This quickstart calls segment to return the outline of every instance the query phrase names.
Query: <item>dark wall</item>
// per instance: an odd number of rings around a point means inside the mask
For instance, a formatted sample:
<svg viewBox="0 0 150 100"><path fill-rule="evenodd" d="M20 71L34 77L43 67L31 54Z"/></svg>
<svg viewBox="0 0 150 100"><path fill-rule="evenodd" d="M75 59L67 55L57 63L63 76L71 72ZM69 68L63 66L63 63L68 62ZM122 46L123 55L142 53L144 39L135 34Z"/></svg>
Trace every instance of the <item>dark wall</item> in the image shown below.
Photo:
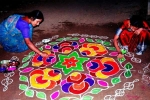
<svg viewBox="0 0 150 100"><path fill-rule="evenodd" d="M1 0L0 3L0 11L6 11L11 9L16 8L20 6L22 6L26 4L32 3L36 3L40 1L41 0Z"/></svg>

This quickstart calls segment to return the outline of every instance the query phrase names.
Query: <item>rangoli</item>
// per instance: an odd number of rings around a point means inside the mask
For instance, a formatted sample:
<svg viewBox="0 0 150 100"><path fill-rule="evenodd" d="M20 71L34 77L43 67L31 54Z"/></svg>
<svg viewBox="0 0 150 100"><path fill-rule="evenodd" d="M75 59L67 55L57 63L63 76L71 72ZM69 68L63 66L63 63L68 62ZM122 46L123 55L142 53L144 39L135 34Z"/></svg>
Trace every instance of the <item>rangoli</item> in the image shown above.
<svg viewBox="0 0 150 100"><path fill-rule="evenodd" d="M122 59L116 59L118 54L115 48L112 44L112 41L106 36L102 36L82 34L74 33L76 34L69 34L65 37L59 37L58 35L51 38L46 39L36 44L40 50L45 52L49 54L49 58L45 58L39 55L32 51L22 59L22 64L19 69L20 74L20 85L19 83L20 94L24 93L24 95L30 98L34 97L38 99L51 100L96 100L95 96L102 93L102 92L110 89L118 84L122 83L123 78L126 78L127 80L132 77L132 72L135 71L132 63L141 63L141 59L135 58L133 53L128 52ZM124 92L126 90L130 90L134 88L134 83L138 81L136 78L133 82L124 82L124 86L120 90ZM107 95L102 98L105 100L115 100L118 95ZM119 95L120 97L124 95ZM112 96L114 99L111 99ZM125 60L128 58L129 60ZM131 85L133 86L131 89Z"/></svg>

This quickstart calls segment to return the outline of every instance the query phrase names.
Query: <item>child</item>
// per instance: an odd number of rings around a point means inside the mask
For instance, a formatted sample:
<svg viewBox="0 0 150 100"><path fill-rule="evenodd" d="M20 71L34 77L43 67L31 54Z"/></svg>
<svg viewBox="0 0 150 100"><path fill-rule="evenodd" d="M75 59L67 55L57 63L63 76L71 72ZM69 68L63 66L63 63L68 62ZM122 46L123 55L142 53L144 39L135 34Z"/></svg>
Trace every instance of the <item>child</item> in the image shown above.
<svg viewBox="0 0 150 100"><path fill-rule="evenodd" d="M138 55L142 55L147 46L149 41L150 41L150 36L149 29L150 29L146 21L141 18L141 17L137 15L134 15L129 19L124 20L122 25L117 31L117 32L114 37L114 45L119 54L118 53L118 58L122 58L123 56L122 51L121 53L121 49L118 45L119 40L121 44L122 45L122 49L126 49L127 51L132 52L136 50L137 50L136 54Z"/></svg>

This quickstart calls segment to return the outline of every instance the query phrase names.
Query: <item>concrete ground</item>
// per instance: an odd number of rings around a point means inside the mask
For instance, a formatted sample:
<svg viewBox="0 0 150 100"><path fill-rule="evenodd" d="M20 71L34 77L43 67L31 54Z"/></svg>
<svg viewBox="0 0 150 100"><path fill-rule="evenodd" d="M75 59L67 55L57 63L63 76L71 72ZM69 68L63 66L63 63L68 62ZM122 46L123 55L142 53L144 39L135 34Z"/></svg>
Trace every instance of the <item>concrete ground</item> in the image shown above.
<svg viewBox="0 0 150 100"><path fill-rule="evenodd" d="M84 87L89 89L87 91L83 91L77 95L69 89L69 93L65 93L62 88L66 82L65 78L66 79L70 74L64 75L65 70L59 68L55 68L60 71L62 76L61 78L61 82L56 84L53 89L48 90L44 88L40 90L40 87L33 87L36 83L32 84L31 78L32 77L31 72L33 72L37 69L43 70L42 68L33 66L33 60L34 56L27 56L33 51L29 50L22 53L12 53L6 52L0 47L0 60L9 60L14 56L18 56L20 64L18 70L13 72L5 73L0 73L0 82L1 80L0 89L0 100L38 100L42 99L51 100L149 100L150 90L150 64L149 66L150 60L149 54L150 48L148 48L142 56L137 56L135 53L126 55L125 60L121 62L117 60L116 56L106 55L102 57L112 57L116 61L119 66L119 72L112 74L107 78L102 75L102 73L99 77L87 76L91 73L86 67L86 63L82 63L84 71L76 71L82 73L86 73L87 77L96 82L92 86L88 86L82 85L86 80L82 81L79 85L74 85L76 91L77 90ZM88 0L37 0L39 1L33 0L32 1L24 0L27 2L21 2L18 4L11 2L9 5L6 1L6 6L2 5L0 9L0 21L1 21L10 14L18 12L27 12L35 9L39 9L43 12L45 20L40 26L34 29L33 42L35 44L39 44L43 39L51 38L51 43L57 41L57 39L68 37L77 37L81 39L81 37L85 39L85 34L89 39L88 43L91 39L95 41L91 43L96 43L96 39L101 39L109 42L113 48L112 40L117 28L121 25L122 21L127 18L134 14L139 14L146 18L147 18L147 11L146 7L147 1L137 0ZM36 79L37 84L40 80L41 87L51 80L46 81L40 78ZM132 67L131 69L125 68L127 63L131 63ZM56 62L46 67L54 69ZM112 52L109 48L107 53L112 54L113 50ZM77 36L73 35L66 35L69 34L74 34L78 32ZM100 37L100 36L109 37L106 39ZM86 58L93 59L93 58L87 56ZM36 46L40 47L45 44L39 45ZM58 57L55 61L59 62ZM110 46L106 45L104 46L108 48ZM52 39L57 36L59 36L58 38ZM95 39L92 35L96 35ZM54 54L58 56L58 52ZM113 83L110 81L114 79ZM77 51L76 49L71 51ZM52 73L48 75L54 75ZM44 74L42 77L46 77ZM68 41L73 41L71 39ZM26 58L26 60L22 60ZM52 85L52 83L48 83ZM82 56L81 54L78 55ZM73 40L78 41L79 40Z"/></svg>

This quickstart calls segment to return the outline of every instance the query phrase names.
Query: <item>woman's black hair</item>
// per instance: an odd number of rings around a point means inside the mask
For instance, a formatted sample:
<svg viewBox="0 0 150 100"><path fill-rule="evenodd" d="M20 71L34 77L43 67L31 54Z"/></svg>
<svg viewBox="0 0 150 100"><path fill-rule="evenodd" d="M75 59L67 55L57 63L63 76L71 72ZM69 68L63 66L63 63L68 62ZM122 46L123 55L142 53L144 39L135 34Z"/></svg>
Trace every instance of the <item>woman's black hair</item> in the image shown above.
<svg viewBox="0 0 150 100"><path fill-rule="evenodd" d="M44 21L44 17L42 12L39 10L35 10L31 11L31 12L24 14L30 18L33 18L33 20L38 19L42 19L42 23Z"/></svg>
<svg viewBox="0 0 150 100"><path fill-rule="evenodd" d="M144 20L141 16L137 15L133 15L130 19L130 23L131 25L136 27L141 28L143 27L143 20Z"/></svg>

